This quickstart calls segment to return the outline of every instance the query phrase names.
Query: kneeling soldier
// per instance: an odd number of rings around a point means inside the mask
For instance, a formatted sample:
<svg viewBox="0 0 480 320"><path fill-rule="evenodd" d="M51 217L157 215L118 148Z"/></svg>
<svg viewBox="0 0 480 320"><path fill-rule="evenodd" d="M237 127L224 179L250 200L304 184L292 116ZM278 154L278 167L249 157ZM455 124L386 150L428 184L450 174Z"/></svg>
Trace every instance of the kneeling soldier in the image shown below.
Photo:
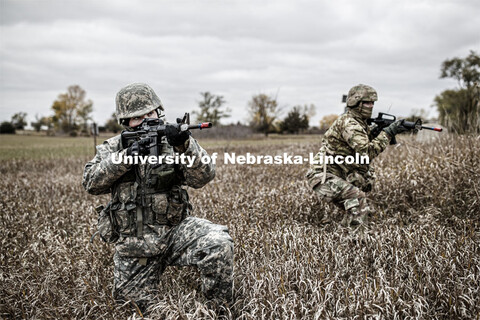
<svg viewBox="0 0 480 320"><path fill-rule="evenodd" d="M370 86L360 84L350 89L347 98L347 111L338 118L325 133L320 150L314 158L315 164L312 164L307 174L308 183L321 200L333 203L345 213L341 224L347 226L357 226L365 223L372 210L367 202L365 193L371 191L375 177L374 173L368 164L351 163L353 164L341 163L325 164L325 156L340 156L344 157L351 156L358 159L367 156L370 162L385 149L395 135L408 130L402 126L402 120L398 120L387 127L376 137L372 136L366 120L371 118L374 103L377 99L377 92ZM322 221L329 222L328 217Z"/></svg>
<svg viewBox="0 0 480 320"><path fill-rule="evenodd" d="M125 147L120 135L110 138L97 147L96 156L84 167L83 186L92 195L111 193L111 200L107 207L99 209L99 233L104 241L115 242L114 267L114 297L120 300L132 300L143 309L151 302L159 283L159 278L167 266L195 266L199 269L202 280L202 290L206 297L221 302L228 302L232 299L233 267L233 242L226 226L218 225L206 220L190 216L192 208L185 186L200 188L213 179L215 175L215 166L212 162L203 164L201 157L209 157L207 153L190 135L190 131L179 131L176 126L167 124L164 137L158 142L159 155L164 156L182 153L195 159L193 165L189 167L183 164L164 164L158 165L113 163L112 156L122 157L134 154L149 155L149 150L141 140ZM118 93L116 99L116 116L120 123L129 131L135 131L144 118L155 118L164 117L162 103L150 86L136 82L123 88Z"/></svg>

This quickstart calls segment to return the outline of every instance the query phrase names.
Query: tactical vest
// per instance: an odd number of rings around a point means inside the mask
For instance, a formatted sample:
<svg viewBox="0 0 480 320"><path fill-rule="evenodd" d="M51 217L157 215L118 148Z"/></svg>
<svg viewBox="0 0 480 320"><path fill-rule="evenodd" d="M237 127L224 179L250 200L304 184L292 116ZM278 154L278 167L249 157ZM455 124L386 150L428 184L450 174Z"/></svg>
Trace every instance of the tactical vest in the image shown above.
<svg viewBox="0 0 480 320"><path fill-rule="evenodd" d="M109 220L114 237L106 242L114 242L119 236L143 238L144 225L177 225L188 215L192 208L190 204L187 191L180 186L184 180L183 175L174 164L162 164L155 168L151 164L140 165L135 165L112 186L112 200L102 213ZM162 143L160 155L173 155L173 148L166 143ZM99 217L99 232L105 242L106 240L101 231Z"/></svg>
<svg viewBox="0 0 480 320"><path fill-rule="evenodd" d="M374 175L373 169L368 165L344 164L331 164L319 166L323 172L323 182L328 173L341 178L354 185L361 188L370 183ZM322 146L319 152L326 156L332 156L341 155L345 157L350 155L354 155L356 153L343 138L341 134L343 130L339 130L333 126L338 124L334 123L330 129L325 134L322 140ZM365 131L370 142L372 139L370 133L370 129L368 126L355 111L350 110L345 114L340 116L344 118L354 119Z"/></svg>

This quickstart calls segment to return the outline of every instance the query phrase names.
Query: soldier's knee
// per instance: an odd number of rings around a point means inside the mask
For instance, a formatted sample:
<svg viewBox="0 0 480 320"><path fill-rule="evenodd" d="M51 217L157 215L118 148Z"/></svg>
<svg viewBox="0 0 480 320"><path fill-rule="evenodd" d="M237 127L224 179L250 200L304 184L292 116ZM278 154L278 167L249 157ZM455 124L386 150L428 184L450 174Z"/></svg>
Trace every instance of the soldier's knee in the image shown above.
<svg viewBox="0 0 480 320"><path fill-rule="evenodd" d="M215 247L214 251L216 251L217 256L221 256L223 260L228 261L228 262L233 261L233 255L234 247L233 240L228 233L225 232L220 234L215 237L216 241L215 243Z"/></svg>
<svg viewBox="0 0 480 320"><path fill-rule="evenodd" d="M334 193L329 189L328 185L324 184L317 184L313 189L314 192L319 200L328 202L332 202L332 201L334 197Z"/></svg>
<svg viewBox="0 0 480 320"><path fill-rule="evenodd" d="M221 259L233 259L233 241L229 234L228 234L227 230L213 230L198 238L195 242L195 250L191 252L194 253L193 260L195 264L198 263L203 264L208 263L214 260Z"/></svg>
<svg viewBox="0 0 480 320"><path fill-rule="evenodd" d="M233 268L234 247L232 238L225 232L220 233L209 233L203 240L203 249L197 252L197 257L198 265L205 273L209 273L213 270L222 270L222 272L230 273Z"/></svg>

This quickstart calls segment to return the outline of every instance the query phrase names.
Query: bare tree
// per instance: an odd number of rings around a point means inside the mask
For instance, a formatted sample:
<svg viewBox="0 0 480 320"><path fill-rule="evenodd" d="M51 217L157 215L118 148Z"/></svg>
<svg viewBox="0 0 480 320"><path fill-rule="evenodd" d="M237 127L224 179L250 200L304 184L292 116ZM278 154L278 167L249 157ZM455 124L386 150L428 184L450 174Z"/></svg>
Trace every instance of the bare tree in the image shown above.
<svg viewBox="0 0 480 320"><path fill-rule="evenodd" d="M198 102L200 110L191 112L196 116L196 120L199 122L212 122L213 126L217 126L222 118L230 117L231 109L227 108L223 111L222 108L226 101L225 101L223 96L219 95L212 94L208 92L201 92L202 100Z"/></svg>

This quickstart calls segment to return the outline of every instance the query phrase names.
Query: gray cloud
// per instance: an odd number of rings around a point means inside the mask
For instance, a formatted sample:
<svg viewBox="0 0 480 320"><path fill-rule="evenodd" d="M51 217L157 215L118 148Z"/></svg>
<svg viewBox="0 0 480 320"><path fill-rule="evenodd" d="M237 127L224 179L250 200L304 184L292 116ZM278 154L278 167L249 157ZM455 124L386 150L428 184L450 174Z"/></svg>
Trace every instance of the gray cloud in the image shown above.
<svg viewBox="0 0 480 320"><path fill-rule="evenodd" d="M224 95L233 113L231 121L244 120L248 100L256 93L278 94L280 104L289 107L298 104L314 103L318 109L313 125L325 114L341 111L340 97L354 84L367 83L378 88L380 99L375 109L407 115L415 108L429 108L434 96L446 88L455 86L454 81L438 79L441 61L454 56L466 56L471 49L479 50L480 42L476 22L480 12L480 5L473 1L369 1L358 3L340 0L336 1L104 1L2 1L1 25L0 100L3 120L20 110L28 112L31 120L35 114L49 115L51 103L70 85L79 83L87 92L87 97L94 101L95 119L102 122L114 111L114 95L123 86L132 82L147 82L157 91L170 113L180 114L195 108L201 90Z"/></svg>

